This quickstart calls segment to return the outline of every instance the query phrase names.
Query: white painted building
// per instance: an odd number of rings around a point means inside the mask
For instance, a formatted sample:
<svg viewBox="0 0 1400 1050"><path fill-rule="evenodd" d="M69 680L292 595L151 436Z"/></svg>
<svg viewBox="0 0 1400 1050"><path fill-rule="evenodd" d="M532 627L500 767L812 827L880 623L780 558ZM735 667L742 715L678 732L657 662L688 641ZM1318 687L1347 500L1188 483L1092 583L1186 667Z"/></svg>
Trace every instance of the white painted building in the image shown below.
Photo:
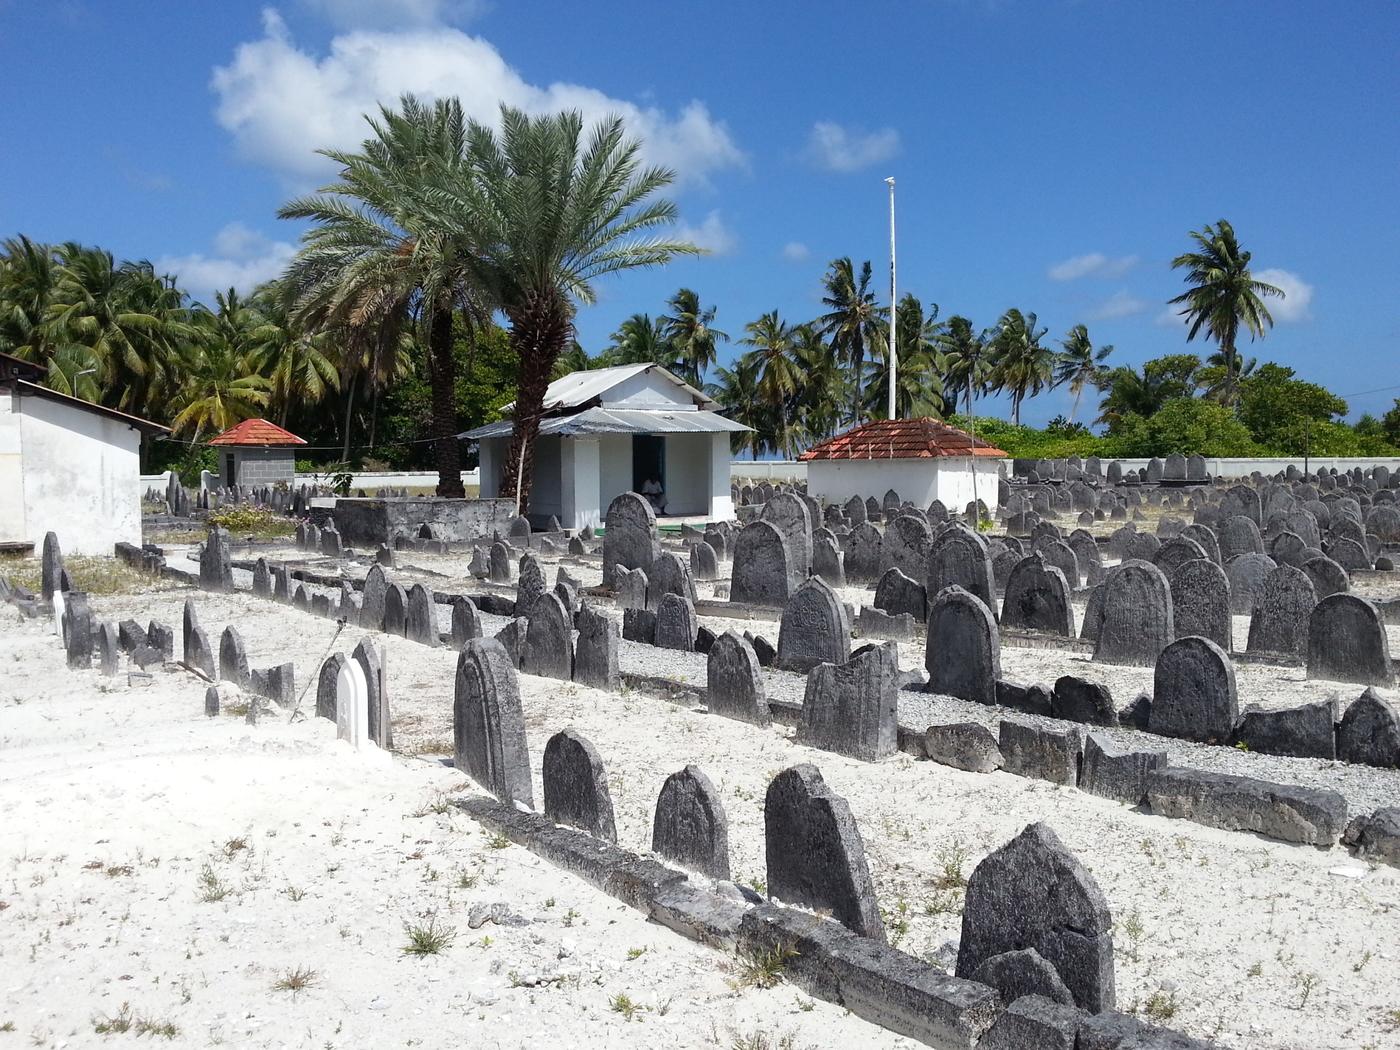
<svg viewBox="0 0 1400 1050"><path fill-rule="evenodd" d="M159 425L53 391L40 385L45 369L0 353L0 548L7 544L32 544L39 549L47 531L55 532L65 553L110 556L117 541L141 544L141 485L139 458L142 435L168 432Z"/></svg>
<svg viewBox="0 0 1400 1050"><path fill-rule="evenodd" d="M723 521L735 516L730 491L730 433L749 429L718 414L716 402L658 365L635 364L572 373L550 384L544 399L545 412L534 454L533 482L529 503L530 517L542 522L553 514L567 530L600 524L612 499L625 491L640 491L648 478L658 477L664 491L664 513L658 517L689 517ZM514 424L509 419L457 435L480 443L480 497L514 497L498 490Z"/></svg>
<svg viewBox="0 0 1400 1050"><path fill-rule="evenodd" d="M839 505L853 497L882 499L888 489L924 509L937 498L949 511L960 512L977 498L993 513L998 505L998 479L1006 453L962 431L930 418L903 420L876 420L805 450L798 459L806 465L808 495Z"/></svg>

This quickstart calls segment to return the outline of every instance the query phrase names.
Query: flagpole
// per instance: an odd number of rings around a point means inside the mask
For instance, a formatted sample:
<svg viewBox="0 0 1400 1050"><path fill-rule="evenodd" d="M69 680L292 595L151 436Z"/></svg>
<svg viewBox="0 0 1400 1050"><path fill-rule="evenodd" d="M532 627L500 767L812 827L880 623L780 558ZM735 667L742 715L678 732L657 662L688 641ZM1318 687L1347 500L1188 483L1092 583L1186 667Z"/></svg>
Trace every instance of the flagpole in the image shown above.
<svg viewBox="0 0 1400 1050"><path fill-rule="evenodd" d="M889 177L884 180L889 187L890 217L890 270L891 302L889 332L888 403L888 418L892 420L896 418L897 369L896 338L897 304L895 221L895 177Z"/></svg>

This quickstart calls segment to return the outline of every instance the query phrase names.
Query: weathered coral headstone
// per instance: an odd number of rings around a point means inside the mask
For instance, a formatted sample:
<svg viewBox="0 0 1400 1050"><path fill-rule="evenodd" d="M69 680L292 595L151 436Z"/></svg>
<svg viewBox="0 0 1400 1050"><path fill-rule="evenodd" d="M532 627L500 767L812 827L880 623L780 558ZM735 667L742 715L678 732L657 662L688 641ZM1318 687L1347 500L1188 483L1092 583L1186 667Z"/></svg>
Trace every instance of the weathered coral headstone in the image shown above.
<svg viewBox="0 0 1400 1050"><path fill-rule="evenodd" d="M1179 566L1170 576L1175 634L1177 638L1192 636L1206 637L1228 652L1232 649L1232 623L1228 578L1222 568L1214 561L1207 558L1188 561Z"/></svg>
<svg viewBox="0 0 1400 1050"><path fill-rule="evenodd" d="M521 660L521 669L530 674L568 681L572 679L574 661L571 618L556 594L546 593L536 598L531 607Z"/></svg>
<svg viewBox="0 0 1400 1050"><path fill-rule="evenodd" d="M625 492L612 499L606 514L603 550L603 587L616 587L616 577L619 569L641 569L649 573L652 563L659 551L654 510L645 498L634 492Z"/></svg>
<svg viewBox="0 0 1400 1050"><path fill-rule="evenodd" d="M1002 610L1002 623L1008 627L1040 631L1072 637L1074 633L1070 586L1063 571L1058 567L1048 564L1040 553L1032 553L1017 563L1007 579Z"/></svg>
<svg viewBox="0 0 1400 1050"><path fill-rule="evenodd" d="M771 714L767 703L758 659L751 643L732 629L715 639L707 658L707 706L711 712L763 726L771 724Z"/></svg>
<svg viewBox="0 0 1400 1050"><path fill-rule="evenodd" d="M694 651L698 627L698 622L693 604L689 598L673 593L667 593L661 599L655 614L656 619L654 638L654 643L657 647L685 651Z"/></svg>
<svg viewBox="0 0 1400 1050"><path fill-rule="evenodd" d="M591 743L572 729L566 729L552 736L545 747L542 766L544 814L557 823L579 828L593 835L613 842L617 840L613 811L604 768L598 753Z"/></svg>
<svg viewBox="0 0 1400 1050"><path fill-rule="evenodd" d="M1008 953L1031 949L1052 966L1078 1006L1093 1013L1114 1009L1115 999L1111 918L1107 903L1095 880L1045 823L1036 823L979 863L968 881L956 971L958 977L970 978L990 960Z"/></svg>
<svg viewBox="0 0 1400 1050"><path fill-rule="evenodd" d="M368 734L371 741L386 750L392 747L392 722L384 663L385 657L383 650L372 643L371 638L363 638L353 651L351 659L359 664L366 684Z"/></svg>
<svg viewBox="0 0 1400 1050"><path fill-rule="evenodd" d="M768 895L777 900L827 913L857 933L883 943L886 937L865 857L862 840L846 801L828 788L816 766L804 763L780 772L769 785L765 799L765 849Z"/></svg>
<svg viewBox="0 0 1400 1050"><path fill-rule="evenodd" d="M1163 650L1156 663L1154 678L1154 691L1149 713L1149 730L1158 734L1202 741L1210 740L1223 741L1228 738L1238 718L1238 706L1234 671L1229 656L1215 643L1203 637L1188 637L1177 640Z"/></svg>
<svg viewBox="0 0 1400 1050"><path fill-rule="evenodd" d="M607 690L616 689L619 681L619 631L617 623L586 604L577 617L578 637L574 657L574 680L581 684Z"/></svg>
<svg viewBox="0 0 1400 1050"><path fill-rule="evenodd" d="M1269 653L1303 657L1307 653L1308 624L1313 609L1317 603L1316 591L1311 579L1299 568L1286 564L1275 567L1265 578L1256 598L1249 625L1247 649L1250 653Z"/></svg>
<svg viewBox="0 0 1400 1050"><path fill-rule="evenodd" d="M533 799L525 727L515 670L503 646L497 640L480 638L467 642L460 653L456 672L454 702L454 737L456 766L505 803L518 802L533 807Z"/></svg>
<svg viewBox="0 0 1400 1050"><path fill-rule="evenodd" d="M322 664L318 676L315 715L335 722L337 718L337 707L338 685L340 674L349 660L343 653L334 653Z"/></svg>
<svg viewBox="0 0 1400 1050"><path fill-rule="evenodd" d="M841 663L822 663L809 672L796 740L801 743L868 761L878 761L897 751L897 691L899 674L896 648L893 643L864 646L848 660Z"/></svg>
<svg viewBox="0 0 1400 1050"><path fill-rule="evenodd" d="M996 703L996 683L1000 675L1000 639L996 623L986 605L961 587L950 586L934 597L929 610L926 640L925 666L929 675L926 691L987 704Z"/></svg>
<svg viewBox="0 0 1400 1050"><path fill-rule="evenodd" d="M805 672L822 663L844 663L849 657L851 628L844 605L829 584L819 577L809 577L787 601L782 617L778 643L777 665L780 669Z"/></svg>
<svg viewBox="0 0 1400 1050"><path fill-rule="evenodd" d="M726 814L719 794L705 774L693 764L669 776L659 794L653 821L652 851L682 866L721 880L730 879L730 866Z"/></svg>
<svg viewBox="0 0 1400 1050"><path fill-rule="evenodd" d="M1395 681L1391 663L1386 628L1375 605L1353 594L1338 592L1317 603L1310 616L1307 652L1307 677L1390 687Z"/></svg>
<svg viewBox="0 0 1400 1050"><path fill-rule="evenodd" d="M416 583L408 591L405 627L405 638L429 646L439 645L439 635L436 617L436 606L432 592L421 583Z"/></svg>
<svg viewBox="0 0 1400 1050"><path fill-rule="evenodd" d="M793 568L797 554L793 551L789 540L773 523L766 521L752 521L745 525L738 534L731 570L730 601L765 606L785 605L796 585Z"/></svg>
<svg viewBox="0 0 1400 1050"><path fill-rule="evenodd" d="M1157 566L1144 561L1128 560L1110 572L1103 585L1094 660L1109 663L1152 666L1161 652L1175 638L1173 610L1169 581Z"/></svg>
<svg viewBox="0 0 1400 1050"><path fill-rule="evenodd" d="M377 563L369 568L365 579L360 610L360 624L371 630L380 630L384 621L386 593L388 586L383 568Z"/></svg>
<svg viewBox="0 0 1400 1050"><path fill-rule="evenodd" d="M219 652L219 678L232 682L242 690L248 691L251 686L251 675L243 641L235 625L227 625L221 636Z"/></svg>
<svg viewBox="0 0 1400 1050"><path fill-rule="evenodd" d="M64 564L58 539L55 533L51 531L45 534L42 545L41 560L41 596L45 602L51 602L55 593L61 589L60 584L64 569Z"/></svg>

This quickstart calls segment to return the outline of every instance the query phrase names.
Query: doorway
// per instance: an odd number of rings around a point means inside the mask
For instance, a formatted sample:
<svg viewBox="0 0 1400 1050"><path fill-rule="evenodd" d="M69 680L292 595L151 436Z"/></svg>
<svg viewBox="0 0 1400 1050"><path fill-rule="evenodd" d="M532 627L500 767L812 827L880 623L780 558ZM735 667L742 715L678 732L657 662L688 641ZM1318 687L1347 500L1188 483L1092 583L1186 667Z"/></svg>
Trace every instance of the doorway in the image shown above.
<svg viewBox="0 0 1400 1050"><path fill-rule="evenodd" d="M237 484L236 469L236 457L234 453L226 453L225 464L225 486L231 487Z"/></svg>
<svg viewBox="0 0 1400 1050"><path fill-rule="evenodd" d="M633 476L632 481L633 491L642 493L644 484L651 478L659 479L664 493L665 486L664 465L664 437L649 435L634 435L633 440Z"/></svg>

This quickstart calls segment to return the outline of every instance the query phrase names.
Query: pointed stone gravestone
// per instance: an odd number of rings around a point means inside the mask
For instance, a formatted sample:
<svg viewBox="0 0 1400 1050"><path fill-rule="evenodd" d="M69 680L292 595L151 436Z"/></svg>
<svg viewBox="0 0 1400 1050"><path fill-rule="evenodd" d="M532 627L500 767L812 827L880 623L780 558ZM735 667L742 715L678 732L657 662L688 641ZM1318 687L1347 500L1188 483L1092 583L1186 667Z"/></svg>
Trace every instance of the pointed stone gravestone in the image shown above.
<svg viewBox="0 0 1400 1050"><path fill-rule="evenodd" d="M724 881L731 879L726 815L720 796L706 775L693 764L667 777L659 795L654 816L651 848L653 852L681 866Z"/></svg>
<svg viewBox="0 0 1400 1050"><path fill-rule="evenodd" d="M385 751L393 747L392 722L387 686L384 650L366 637L361 640L353 651L351 659L359 664L365 678L368 715L368 729L369 739Z"/></svg>
<svg viewBox="0 0 1400 1050"><path fill-rule="evenodd" d="M378 563L370 567L366 575L363 589L359 624L369 630L381 630L384 622L386 593L388 586L383 568Z"/></svg>
<svg viewBox="0 0 1400 1050"><path fill-rule="evenodd" d="M542 763L543 801L545 816L557 823L579 828L597 837L613 842L617 841L613 810L604 767L596 750L590 742L572 729L566 729L552 736L545 747Z"/></svg>
<svg viewBox="0 0 1400 1050"><path fill-rule="evenodd" d="M532 554L526 553L519 559L519 571L517 579L517 590L515 615L527 617L531 615L531 611L535 602L549 591L545 574L537 558Z"/></svg>
<svg viewBox="0 0 1400 1050"><path fill-rule="evenodd" d="M471 639L481 637L483 633L478 612L474 603L467 597L459 595L454 597L451 606L451 645L458 649Z"/></svg>
<svg viewBox="0 0 1400 1050"><path fill-rule="evenodd" d="M206 590L223 591L230 591L234 590L233 583L228 531L215 526L209 530L200 558L200 586Z"/></svg>
<svg viewBox="0 0 1400 1050"><path fill-rule="evenodd" d="M116 628L109 622L104 622L99 626L96 641L96 648L99 671L103 676L112 677L118 673L120 662L121 648Z"/></svg>
<svg viewBox="0 0 1400 1050"><path fill-rule="evenodd" d="M437 646L440 640L437 622L436 605L432 592L421 583L417 583L408 591L405 627L405 636L408 640L429 646Z"/></svg>
<svg viewBox="0 0 1400 1050"><path fill-rule="evenodd" d="M61 591L60 582L64 569L64 565L60 546L56 534L51 531L45 534L42 544L41 561L41 596L45 602L52 602L55 593Z"/></svg>
<svg viewBox="0 0 1400 1050"><path fill-rule="evenodd" d="M272 577L266 559L259 557L255 563L252 581L252 592L254 596L262 598L270 598L272 594Z"/></svg>
<svg viewBox="0 0 1400 1050"><path fill-rule="evenodd" d="M512 571L510 559L510 549L504 542L498 541L491 546L489 553L489 578L493 583L507 584L511 582L512 576Z"/></svg>
<svg viewBox="0 0 1400 1050"><path fill-rule="evenodd" d="M557 595L548 592L535 599L531 606L521 660L521 670L528 674L568 681L573 677L573 651L571 618Z"/></svg>
<svg viewBox="0 0 1400 1050"><path fill-rule="evenodd" d="M896 715L899 671L896 646L892 643L865 646L842 664L823 663L809 672L796 738L797 742L868 761L878 761L894 753L898 748Z"/></svg>
<svg viewBox="0 0 1400 1050"><path fill-rule="evenodd" d="M786 603L781 621L777 652L777 665L780 669L805 672L823 663L843 664L849 657L851 628L845 607L830 585L818 577L809 577Z"/></svg>
<svg viewBox="0 0 1400 1050"><path fill-rule="evenodd" d="M816 766L804 763L780 772L769 785L765 799L765 850L768 893L773 899L828 914L857 933L884 944L885 933L866 862L862 840L846 801L828 788Z"/></svg>
<svg viewBox="0 0 1400 1050"><path fill-rule="evenodd" d="M373 743L369 733L368 718L368 686L362 666L356 660L347 660L338 670L335 691L335 717L337 729L337 739L345 741L358 751Z"/></svg>
<svg viewBox="0 0 1400 1050"><path fill-rule="evenodd" d="M219 651L219 678L234 683L240 690L247 691L251 689L251 675L243 641L236 627L229 625L222 632Z"/></svg>
<svg viewBox="0 0 1400 1050"><path fill-rule="evenodd" d="M506 804L517 802L533 808L530 768L523 712L515 672L508 654L498 640L481 638L467 642L458 658L454 695L454 743L456 767Z"/></svg>
<svg viewBox="0 0 1400 1050"><path fill-rule="evenodd" d="M876 588L873 603L874 607L892 616L897 616L907 613L917 621L925 621L927 613L927 599L924 585L907 575L897 566L892 566L881 576Z"/></svg>
<svg viewBox="0 0 1400 1050"><path fill-rule="evenodd" d="M408 594L399 583L389 583L385 590L383 619L379 627L384 633L401 637L406 637Z"/></svg>
<svg viewBox="0 0 1400 1050"><path fill-rule="evenodd" d="M751 643L732 629L715 639L707 657L707 707L713 713L762 726L771 725L771 713L767 703L758 658Z"/></svg>
<svg viewBox="0 0 1400 1050"><path fill-rule="evenodd" d="M349 659L342 653L334 653L321 666L318 677L315 715L333 721L337 721L337 707L338 685L340 674Z"/></svg>

